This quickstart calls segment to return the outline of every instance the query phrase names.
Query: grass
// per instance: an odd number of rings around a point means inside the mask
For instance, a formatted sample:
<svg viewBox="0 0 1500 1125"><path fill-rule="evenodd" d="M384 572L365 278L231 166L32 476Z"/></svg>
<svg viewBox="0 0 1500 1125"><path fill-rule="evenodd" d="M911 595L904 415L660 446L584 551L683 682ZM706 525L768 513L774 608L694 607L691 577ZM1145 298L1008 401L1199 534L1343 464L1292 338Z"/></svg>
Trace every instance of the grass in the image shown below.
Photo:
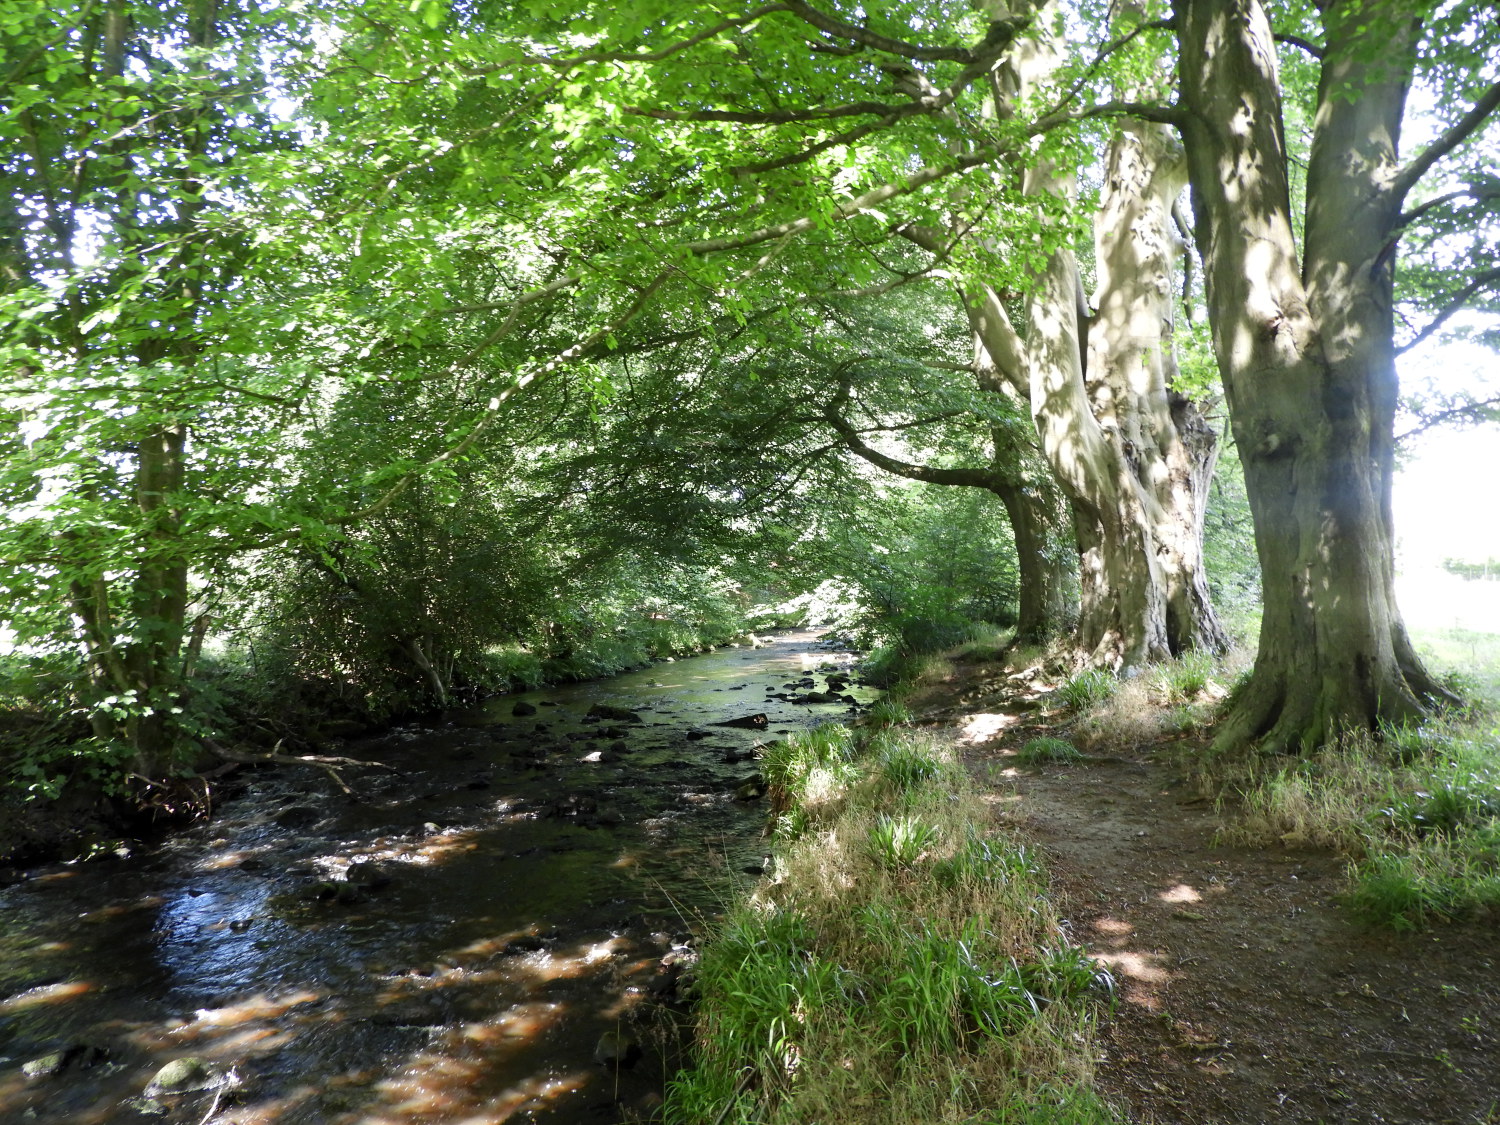
<svg viewBox="0 0 1500 1125"><path fill-rule="evenodd" d="M1190 733L1210 726L1231 686L1249 664L1253 654L1242 648L1217 658L1203 653L1189 653L1153 666L1128 679L1116 679L1098 671L1083 673L1058 689L1061 697L1079 700L1070 734L1083 749L1134 747ZM1108 689L1098 681L1107 677Z"/></svg>
<svg viewBox="0 0 1500 1125"><path fill-rule="evenodd" d="M1114 675L1101 669L1087 669L1073 676L1056 689L1055 696L1061 705L1071 710L1080 711L1104 702L1114 694L1119 682Z"/></svg>
<svg viewBox="0 0 1500 1125"><path fill-rule="evenodd" d="M1349 857L1348 905L1369 923L1404 930L1500 909L1500 727L1494 719L1500 704L1500 636L1453 628L1412 632L1429 668L1467 698L1467 707L1435 720L1355 735L1309 758L1267 764L1261 761L1217 762L1210 782L1240 790L1240 818L1222 834L1232 841L1332 848Z"/></svg>
<svg viewBox="0 0 1500 1125"><path fill-rule="evenodd" d="M1016 760L1022 764L1034 766L1049 764L1072 764L1083 760L1084 755L1070 742L1064 739L1053 737L1040 737L1027 741L1016 754Z"/></svg>
<svg viewBox="0 0 1500 1125"><path fill-rule="evenodd" d="M982 1124L1063 1122L1102 1125L1120 1120L1090 1089L1090 1034L1101 978L1094 963L1065 941L1035 853L986 828L993 820L951 747L909 727L869 727L858 733L810 732L775 747L765 763L777 795L779 824L795 819L799 832L778 831L775 877L728 913L704 945L698 988L696 1065L672 1080L664 1113L667 1123L950 1123Z"/></svg>
<svg viewBox="0 0 1500 1125"><path fill-rule="evenodd" d="M1226 835L1244 841L1328 846L1350 858L1350 906L1368 922L1404 930L1500 909L1500 730L1489 711L1479 710L1432 722L1348 738L1342 745L1253 778L1244 786L1242 818Z"/></svg>

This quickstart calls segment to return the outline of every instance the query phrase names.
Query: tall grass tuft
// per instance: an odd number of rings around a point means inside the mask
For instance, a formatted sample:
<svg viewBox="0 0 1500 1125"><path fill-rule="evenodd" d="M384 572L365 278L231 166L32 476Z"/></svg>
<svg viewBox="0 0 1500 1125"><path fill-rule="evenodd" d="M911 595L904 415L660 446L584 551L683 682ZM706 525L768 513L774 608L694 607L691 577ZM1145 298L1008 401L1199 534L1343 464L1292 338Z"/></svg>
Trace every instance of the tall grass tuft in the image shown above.
<svg viewBox="0 0 1500 1125"><path fill-rule="evenodd" d="M1088 1089L1095 965L1067 943L1046 894L1047 880L1034 853L999 834L951 746L910 728L888 727L853 735L797 736L767 753L767 774L783 798L777 816L797 831L778 831L775 878L759 884L751 900L733 910L703 947L696 1064L671 1082L663 1117L668 1123L746 1124L1052 1121L1105 1125L1120 1119ZM825 773L839 779L837 799L810 780Z"/></svg>
<svg viewBox="0 0 1500 1125"><path fill-rule="evenodd" d="M1114 675L1101 669L1087 669L1073 676L1056 689L1055 696L1062 705L1071 710L1080 711L1104 702L1113 695L1119 682Z"/></svg>

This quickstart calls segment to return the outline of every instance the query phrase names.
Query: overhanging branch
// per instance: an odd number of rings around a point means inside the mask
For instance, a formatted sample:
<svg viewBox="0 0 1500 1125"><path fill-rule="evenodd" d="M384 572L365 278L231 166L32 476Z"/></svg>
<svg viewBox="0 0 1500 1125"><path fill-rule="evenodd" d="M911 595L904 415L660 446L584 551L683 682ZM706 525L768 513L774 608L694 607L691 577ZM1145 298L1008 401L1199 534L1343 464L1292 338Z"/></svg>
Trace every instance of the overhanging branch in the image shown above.
<svg viewBox="0 0 1500 1125"><path fill-rule="evenodd" d="M1434 164L1466 140L1484 124L1500 105L1500 80L1490 86L1464 115L1398 172L1392 187L1398 199L1403 199L1406 195Z"/></svg>

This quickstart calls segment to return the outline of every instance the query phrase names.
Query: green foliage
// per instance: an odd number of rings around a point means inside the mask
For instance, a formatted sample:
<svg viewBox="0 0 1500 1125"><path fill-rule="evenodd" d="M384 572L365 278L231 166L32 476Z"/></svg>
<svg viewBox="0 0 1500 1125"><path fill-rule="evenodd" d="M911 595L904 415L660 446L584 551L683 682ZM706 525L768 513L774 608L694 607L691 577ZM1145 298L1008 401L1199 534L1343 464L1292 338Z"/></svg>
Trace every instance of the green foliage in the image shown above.
<svg viewBox="0 0 1500 1125"><path fill-rule="evenodd" d="M1119 681L1113 674L1101 669L1087 669L1071 677L1054 692L1055 696L1061 705L1071 710L1083 710L1107 701L1116 691Z"/></svg>
<svg viewBox="0 0 1500 1125"><path fill-rule="evenodd" d="M870 741L870 752L878 762L881 775L894 791L906 792L937 779L945 769L944 763L934 754L903 739L886 737L878 734Z"/></svg>
<svg viewBox="0 0 1500 1125"><path fill-rule="evenodd" d="M823 735L824 754L784 744L767 749L767 764L785 776L789 760L835 757L848 768L839 803L800 810L818 832L778 837L777 878L760 886L750 901L736 906L704 944L695 1062L670 1083L664 1119L685 1122L723 1114L736 1121L870 1121L871 1107L884 1107L880 1120L1061 1121L1114 1122L1108 1107L1086 1090L1074 1054L1091 999L1108 989L1108 978L1083 952L1061 942L1046 897L1046 878L1033 853L981 828L983 807L947 748L923 735L887 730L869 735L862 745Z"/></svg>
<svg viewBox="0 0 1500 1125"><path fill-rule="evenodd" d="M887 696L876 701L865 714L865 723L874 728L894 727L909 723L912 717L909 707L900 699Z"/></svg>
<svg viewBox="0 0 1500 1125"><path fill-rule="evenodd" d="M1041 737L1027 741L1016 754L1016 760L1025 765L1063 764L1072 764L1083 760L1083 754L1071 743L1066 740L1054 737Z"/></svg>
<svg viewBox="0 0 1500 1125"><path fill-rule="evenodd" d="M1466 828L1475 828L1500 817L1500 761L1486 769L1476 769L1454 762L1441 772L1431 775L1426 787L1398 794L1392 803L1379 811L1390 831L1424 835L1434 833L1452 835Z"/></svg>
<svg viewBox="0 0 1500 1125"><path fill-rule="evenodd" d="M953 854L936 859L930 867L932 877L941 885L952 888L967 888L1008 887L1019 897L1030 895L1039 896L1045 893L1045 879L1041 867L1033 853L1023 846L1001 846L994 840L971 833Z"/></svg>
<svg viewBox="0 0 1500 1125"><path fill-rule="evenodd" d="M1180 704L1192 702L1210 685L1216 670L1213 654L1198 652L1188 652L1161 667L1161 687L1167 702L1171 704Z"/></svg>
<svg viewBox="0 0 1500 1125"><path fill-rule="evenodd" d="M869 831L869 845L878 863L890 869L911 868L927 849L941 838L941 828L937 825L925 822L920 817L879 815Z"/></svg>
<svg viewBox="0 0 1500 1125"><path fill-rule="evenodd" d="M705 950L698 971L700 993L714 1001L705 1005L705 1041L721 1056L777 1072L795 1064L796 1046L809 1016L845 995L847 973L818 954L811 921L797 910L760 909L748 905L731 914Z"/></svg>

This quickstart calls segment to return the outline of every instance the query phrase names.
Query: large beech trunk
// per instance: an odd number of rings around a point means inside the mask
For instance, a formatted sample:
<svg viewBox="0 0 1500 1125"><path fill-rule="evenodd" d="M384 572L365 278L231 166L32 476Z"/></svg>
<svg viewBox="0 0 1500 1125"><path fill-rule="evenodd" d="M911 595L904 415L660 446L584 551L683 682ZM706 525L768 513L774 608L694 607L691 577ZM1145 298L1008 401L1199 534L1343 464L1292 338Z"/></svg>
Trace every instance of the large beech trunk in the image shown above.
<svg viewBox="0 0 1500 1125"><path fill-rule="evenodd" d="M1128 506L1115 519L1138 518L1145 523L1148 546L1160 568L1166 641L1173 654L1192 649L1222 651L1228 641L1210 602L1202 554L1203 521L1208 487L1218 455L1217 435L1192 400L1171 390L1177 371L1173 341L1175 325L1174 263L1181 249L1170 212L1187 181L1182 146L1165 126L1125 121L1114 130L1095 230L1097 285L1089 326L1086 384L1104 436L1109 443Z"/></svg>
<svg viewBox="0 0 1500 1125"><path fill-rule="evenodd" d="M1172 393L1173 260L1178 248L1170 211L1185 182L1180 146L1156 126L1122 126L1115 132L1098 219L1099 316L1090 317L1072 250L1057 248L1034 277L1026 306L1025 339L1015 331L994 289L978 286L965 295L972 326L998 372L1028 400L1044 456L1070 504L1078 549L1080 613L1073 644L1080 660L1121 671L1192 649L1222 650L1227 641L1210 605L1202 561L1203 498L1216 456L1214 436L1191 403ZM1027 52L1018 49L997 87L997 115L1009 114L1005 99L1050 79L1058 57L1044 35ZM1027 172L1025 191L1034 196L1072 194L1071 180L1040 161Z"/></svg>
<svg viewBox="0 0 1500 1125"><path fill-rule="evenodd" d="M1202 561L1203 501L1217 451L1212 432L1191 402L1172 394L1172 246L1170 206L1180 187L1179 162L1161 134L1122 130L1114 144L1098 226L1099 313L1090 319L1082 297L1076 262L1070 250L1057 249L1036 279L1029 303L1025 357L1031 407L1044 452L1073 507L1081 592L1076 647L1085 662L1123 670L1193 649L1222 650L1228 642L1211 606ZM1035 193L1069 190L1062 180L1039 168L1028 187Z"/></svg>
<svg viewBox="0 0 1500 1125"><path fill-rule="evenodd" d="M1357 19L1338 5L1325 9L1327 40L1308 178L1305 255L1300 263L1293 235L1275 51L1270 25L1257 0L1184 0L1180 8L1182 94L1198 241L1204 260L1215 347L1228 394L1254 522L1264 593L1260 648L1253 674L1221 728L1218 744L1223 749L1255 741L1266 751L1301 752L1349 731L1423 714L1425 701L1440 692L1413 653L1394 597L1391 492L1396 394L1392 315L1394 249L1404 189L1397 159L1399 129L1414 56L1415 28L1395 0L1364 4Z"/></svg>

